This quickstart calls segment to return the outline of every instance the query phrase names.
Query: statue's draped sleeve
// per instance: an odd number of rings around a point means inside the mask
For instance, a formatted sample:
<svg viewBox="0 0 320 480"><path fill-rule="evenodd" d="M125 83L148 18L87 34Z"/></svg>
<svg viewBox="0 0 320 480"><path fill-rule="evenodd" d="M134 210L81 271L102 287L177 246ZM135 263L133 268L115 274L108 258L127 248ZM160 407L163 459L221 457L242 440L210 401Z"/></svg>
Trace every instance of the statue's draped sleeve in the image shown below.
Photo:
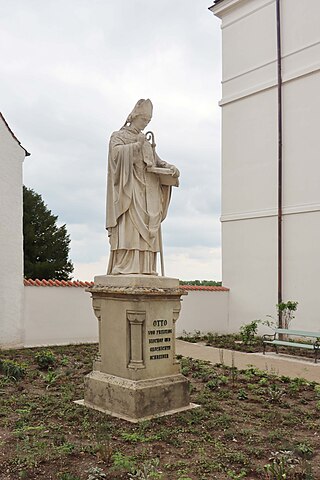
<svg viewBox="0 0 320 480"><path fill-rule="evenodd" d="M162 190L162 196L163 194L162 203L162 213L161 222L166 218L170 201L172 192L172 187L163 185L161 186ZM164 161L155 153L155 165L162 168L168 168L172 165Z"/></svg>
<svg viewBox="0 0 320 480"><path fill-rule="evenodd" d="M112 134L109 145L108 170L107 195L106 227L108 230L116 226L120 216L128 210L132 199L133 189L133 170L134 144L125 144L118 131Z"/></svg>

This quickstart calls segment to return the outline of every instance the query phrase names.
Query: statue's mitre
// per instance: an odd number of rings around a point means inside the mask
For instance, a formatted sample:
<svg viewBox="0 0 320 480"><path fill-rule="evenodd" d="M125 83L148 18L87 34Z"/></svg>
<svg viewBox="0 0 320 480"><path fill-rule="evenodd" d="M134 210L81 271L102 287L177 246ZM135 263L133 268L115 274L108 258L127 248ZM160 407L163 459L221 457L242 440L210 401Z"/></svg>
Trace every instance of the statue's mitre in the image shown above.
<svg viewBox="0 0 320 480"><path fill-rule="evenodd" d="M152 118L153 107L152 103L150 99L139 99L134 108L127 118L127 122L129 122L130 123L133 119L134 118L141 115Z"/></svg>

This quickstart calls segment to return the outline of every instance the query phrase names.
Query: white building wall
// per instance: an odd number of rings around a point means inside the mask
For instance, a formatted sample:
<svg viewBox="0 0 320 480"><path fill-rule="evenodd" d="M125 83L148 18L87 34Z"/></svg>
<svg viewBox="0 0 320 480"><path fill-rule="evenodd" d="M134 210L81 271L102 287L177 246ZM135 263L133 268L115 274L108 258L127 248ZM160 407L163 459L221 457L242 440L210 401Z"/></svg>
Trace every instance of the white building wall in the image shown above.
<svg viewBox="0 0 320 480"><path fill-rule="evenodd" d="M277 301L277 161L277 60L276 37L276 0L223 0L211 9L222 21L223 78L222 83L222 230L223 284L230 288L230 303L229 322L231 331L237 331L240 325L269 314L274 314ZM319 27L320 5L319 0L281 0L281 22L283 83L283 301L292 300L300 302L294 326L320 331L317 307L317 298L320 285L320 191L319 187L320 171L319 153L320 149L319 121L320 115L320 31Z"/></svg>
<svg viewBox="0 0 320 480"><path fill-rule="evenodd" d="M75 343L86 343L98 341L98 322L93 312L91 296L84 288L68 287L49 287L25 286L25 317L23 346L28 347L50 345L59 345ZM214 332L225 333L228 328L228 291L201 291L195 290L189 292L187 296L183 296L182 308L177 324L177 335L181 335L183 331L190 332L197 330L204 332Z"/></svg>
<svg viewBox="0 0 320 480"><path fill-rule="evenodd" d="M265 315L274 315L277 296L277 284L275 276L277 267L277 247L276 238L277 226L275 217L263 217L238 221L224 222L222 226L223 244L223 280L225 284L232 285L229 294L229 332L238 332L241 325L256 319L265 319Z"/></svg>
<svg viewBox="0 0 320 480"><path fill-rule="evenodd" d="M22 344L23 275L22 206L22 165L25 155L25 151L13 137L0 115L0 344L8 346L17 346Z"/></svg>

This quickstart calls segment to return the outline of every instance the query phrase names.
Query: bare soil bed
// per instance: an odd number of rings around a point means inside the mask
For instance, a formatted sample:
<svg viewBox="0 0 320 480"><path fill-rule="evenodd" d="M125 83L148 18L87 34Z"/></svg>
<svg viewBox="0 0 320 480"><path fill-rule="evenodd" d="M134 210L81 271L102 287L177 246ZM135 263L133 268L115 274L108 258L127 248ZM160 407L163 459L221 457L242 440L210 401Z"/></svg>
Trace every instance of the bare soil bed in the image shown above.
<svg viewBox="0 0 320 480"><path fill-rule="evenodd" d="M49 370L41 370L35 356L48 349L30 349L1 351L2 373L0 377L0 480L80 480L97 479L160 479L164 480L229 479L320 479L320 385L299 379L271 375L253 368L241 371L221 365L213 365L197 360L181 359L182 371L190 380L192 402L200 404L200 408L172 416L161 418L135 425L74 404L74 400L83 398L83 378L91 369L92 361L97 349L95 344L51 348L55 360ZM3 360L13 360L24 365L25 373L19 380L5 373Z"/></svg>

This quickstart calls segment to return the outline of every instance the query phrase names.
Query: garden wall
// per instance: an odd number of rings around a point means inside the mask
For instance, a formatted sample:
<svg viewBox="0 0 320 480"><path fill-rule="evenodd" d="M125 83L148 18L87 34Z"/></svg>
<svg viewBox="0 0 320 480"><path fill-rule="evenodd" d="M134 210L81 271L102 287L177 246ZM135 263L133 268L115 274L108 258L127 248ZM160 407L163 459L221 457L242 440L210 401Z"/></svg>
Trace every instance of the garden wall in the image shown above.
<svg viewBox="0 0 320 480"><path fill-rule="evenodd" d="M84 288L93 285L89 282L25 281L24 294L24 334L23 345L27 347L34 346L95 342L98 338L97 320L92 310L90 294ZM182 308L177 325L177 335L181 335L184 330L190 332L197 330L204 332L213 331L223 333L228 331L228 289L221 287L210 287L182 286L189 293L183 297Z"/></svg>

